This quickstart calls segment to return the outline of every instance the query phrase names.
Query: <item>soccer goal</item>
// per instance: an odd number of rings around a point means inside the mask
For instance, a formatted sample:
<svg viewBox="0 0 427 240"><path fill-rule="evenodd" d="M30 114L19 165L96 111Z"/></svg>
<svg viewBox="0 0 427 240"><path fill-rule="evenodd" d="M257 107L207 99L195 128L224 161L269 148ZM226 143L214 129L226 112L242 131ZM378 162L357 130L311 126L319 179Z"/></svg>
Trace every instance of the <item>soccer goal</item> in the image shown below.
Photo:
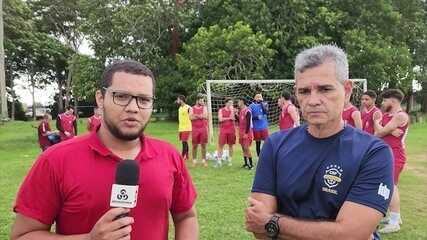
<svg viewBox="0 0 427 240"><path fill-rule="evenodd" d="M264 100L269 104L268 118L270 126L277 126L280 112L277 101L284 89L287 90L291 93L293 93L295 79L276 79L274 80L206 80L206 86L207 104L209 115L209 129L210 139L212 140L217 129L218 123L218 119L217 114L219 109L224 106L224 98L229 97L235 100L243 96L248 102L252 102L253 98L256 93L261 93ZM361 94L367 90L367 83L366 79L352 79L353 85L352 103L359 107L360 103Z"/></svg>

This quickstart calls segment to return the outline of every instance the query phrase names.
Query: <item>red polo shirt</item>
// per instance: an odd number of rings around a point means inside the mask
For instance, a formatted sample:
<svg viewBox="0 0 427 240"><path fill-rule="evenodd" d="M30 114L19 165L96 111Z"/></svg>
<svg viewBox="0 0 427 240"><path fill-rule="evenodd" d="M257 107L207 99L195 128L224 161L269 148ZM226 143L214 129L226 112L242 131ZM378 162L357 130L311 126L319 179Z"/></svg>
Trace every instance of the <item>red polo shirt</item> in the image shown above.
<svg viewBox="0 0 427 240"><path fill-rule="evenodd" d="M49 141L47 135L43 136L49 131L51 131L50 124L49 126L49 121L45 120L42 120L39 125L38 128L38 138L39 144L42 150L44 150L48 147L49 147L51 143Z"/></svg>
<svg viewBox="0 0 427 240"><path fill-rule="evenodd" d="M117 164L121 160L102 144L95 132L53 146L39 156L22 184L17 197L14 211L49 225L56 221L56 232L65 235L88 233L103 214L110 209L109 204L111 191ZM136 219L132 227L131 239L139 239L162 240L167 239L168 231L168 214L185 212L195 204L196 192L190 176L180 155L173 146L165 142L148 137L141 137L143 147L135 160L140 164L140 179L137 205L129 214Z"/></svg>

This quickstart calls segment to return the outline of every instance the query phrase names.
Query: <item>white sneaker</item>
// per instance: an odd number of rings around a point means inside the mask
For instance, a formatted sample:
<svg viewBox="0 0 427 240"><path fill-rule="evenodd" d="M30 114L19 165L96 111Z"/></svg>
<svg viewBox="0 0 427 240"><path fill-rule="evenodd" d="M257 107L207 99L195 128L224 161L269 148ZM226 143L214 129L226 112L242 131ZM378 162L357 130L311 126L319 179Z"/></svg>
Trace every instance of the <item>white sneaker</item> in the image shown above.
<svg viewBox="0 0 427 240"><path fill-rule="evenodd" d="M230 158L226 161L228 161L228 166L232 166L232 160Z"/></svg>
<svg viewBox="0 0 427 240"><path fill-rule="evenodd" d="M389 217L385 217L381 219L380 224L384 224L384 225L389 223L390 219Z"/></svg>
<svg viewBox="0 0 427 240"><path fill-rule="evenodd" d="M379 233L385 234L398 232L400 229L400 225L398 224L386 224L383 228L379 230Z"/></svg>
<svg viewBox="0 0 427 240"><path fill-rule="evenodd" d="M384 217L380 222L380 224L385 224L383 225L389 224L390 218L391 217ZM403 223L402 218L399 219L399 224L402 225Z"/></svg>

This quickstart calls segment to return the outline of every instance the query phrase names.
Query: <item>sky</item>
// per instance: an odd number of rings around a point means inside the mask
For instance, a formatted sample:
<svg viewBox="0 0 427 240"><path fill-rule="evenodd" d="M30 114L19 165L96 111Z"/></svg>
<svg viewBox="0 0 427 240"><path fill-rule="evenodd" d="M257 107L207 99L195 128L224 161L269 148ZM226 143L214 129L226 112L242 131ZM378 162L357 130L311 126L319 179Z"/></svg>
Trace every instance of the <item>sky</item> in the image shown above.
<svg viewBox="0 0 427 240"><path fill-rule="evenodd" d="M15 80L15 85L14 89L20 101L27 106L32 106L32 98L30 90L27 81L25 81L26 75L21 78ZM43 89L35 89L35 101L44 105L45 106L50 105L54 102L53 98L57 89L57 84L53 84ZM90 55L94 55L94 51L90 48L88 40L84 40L78 51L82 54Z"/></svg>

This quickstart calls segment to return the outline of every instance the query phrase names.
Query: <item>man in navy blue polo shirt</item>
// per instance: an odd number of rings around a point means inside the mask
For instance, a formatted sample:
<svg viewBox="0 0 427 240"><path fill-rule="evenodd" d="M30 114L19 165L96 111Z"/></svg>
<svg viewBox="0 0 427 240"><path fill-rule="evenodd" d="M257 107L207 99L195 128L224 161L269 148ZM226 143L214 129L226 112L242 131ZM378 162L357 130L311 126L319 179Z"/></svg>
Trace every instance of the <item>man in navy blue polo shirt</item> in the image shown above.
<svg viewBox="0 0 427 240"><path fill-rule="evenodd" d="M268 138L263 147L260 157L246 214L246 229L254 234L257 238L266 239L380 239L374 230L386 212L391 198L393 186L392 172L393 168L391 151L384 142L344 123L341 117L344 106L344 99L352 93L352 83L349 78L347 57L343 50L335 46L323 45L300 52L295 61L296 94L306 124L299 127L275 133Z"/></svg>

